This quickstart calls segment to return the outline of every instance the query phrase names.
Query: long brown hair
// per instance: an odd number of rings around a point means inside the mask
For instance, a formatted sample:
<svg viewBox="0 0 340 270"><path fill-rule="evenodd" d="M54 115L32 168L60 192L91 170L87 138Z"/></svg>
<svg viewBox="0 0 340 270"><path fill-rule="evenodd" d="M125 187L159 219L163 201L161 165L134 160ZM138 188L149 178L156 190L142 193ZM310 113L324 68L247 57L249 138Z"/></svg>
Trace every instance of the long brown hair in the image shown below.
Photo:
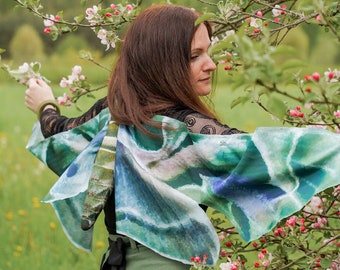
<svg viewBox="0 0 340 270"><path fill-rule="evenodd" d="M168 108L175 106L186 107L211 117L215 117L194 91L190 79L190 69L191 43L198 26L195 26L195 22L199 15L190 8L173 5L158 5L149 8L144 11L134 20L126 34L121 49L119 57L109 83L108 103L112 117L120 124L134 125L145 131L143 124L156 125L150 118L156 114ZM209 35L211 35L211 26L205 22Z"/></svg>

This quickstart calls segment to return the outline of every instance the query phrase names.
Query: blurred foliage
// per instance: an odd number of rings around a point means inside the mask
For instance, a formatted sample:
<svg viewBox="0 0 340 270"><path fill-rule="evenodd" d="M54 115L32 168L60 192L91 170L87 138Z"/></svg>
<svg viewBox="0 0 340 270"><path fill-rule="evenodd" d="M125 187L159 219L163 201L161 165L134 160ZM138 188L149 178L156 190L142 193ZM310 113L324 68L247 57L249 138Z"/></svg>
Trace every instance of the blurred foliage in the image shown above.
<svg viewBox="0 0 340 270"><path fill-rule="evenodd" d="M42 40L37 31L31 25L25 24L18 28L10 42L8 49L11 54L12 58L16 64L20 64L23 58L30 62L35 61L42 61L44 58L44 45Z"/></svg>

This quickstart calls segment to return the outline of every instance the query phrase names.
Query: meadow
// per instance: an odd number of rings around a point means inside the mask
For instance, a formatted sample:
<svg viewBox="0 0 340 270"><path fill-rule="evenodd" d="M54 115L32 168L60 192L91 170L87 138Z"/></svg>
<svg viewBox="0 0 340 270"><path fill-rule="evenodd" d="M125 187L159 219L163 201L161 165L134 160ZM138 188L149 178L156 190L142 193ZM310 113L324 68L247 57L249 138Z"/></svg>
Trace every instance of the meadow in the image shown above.
<svg viewBox="0 0 340 270"><path fill-rule="evenodd" d="M76 269L97 269L106 247L106 231L101 217L95 227L93 251L89 253L78 249L71 244L64 234L52 207L40 202L53 184L57 180L57 176L48 169L30 153L26 148L33 124L37 120L35 115L24 106L25 87L8 78L4 72L0 70L0 94L1 98L0 129L0 204L1 210L0 237L1 241L0 270L15 269L25 270L32 269L36 270L51 269L55 270ZM230 103L239 93L231 91L222 71L219 77L223 81L218 86L212 100L216 103L215 109L221 117L222 121L240 129L252 132L256 126L275 125L280 124L275 122L253 103L245 106L239 106L231 110ZM53 77L69 74L73 65L64 65L63 69L59 71L56 66L45 72ZM74 108L62 108L62 113L69 116L75 116L81 113ZM83 98L79 105L85 111L95 100L88 98ZM53 87L56 95L61 94L64 90L57 86L58 80L53 80ZM105 95L104 90L97 95ZM95 77L95 71L90 70Z"/></svg>

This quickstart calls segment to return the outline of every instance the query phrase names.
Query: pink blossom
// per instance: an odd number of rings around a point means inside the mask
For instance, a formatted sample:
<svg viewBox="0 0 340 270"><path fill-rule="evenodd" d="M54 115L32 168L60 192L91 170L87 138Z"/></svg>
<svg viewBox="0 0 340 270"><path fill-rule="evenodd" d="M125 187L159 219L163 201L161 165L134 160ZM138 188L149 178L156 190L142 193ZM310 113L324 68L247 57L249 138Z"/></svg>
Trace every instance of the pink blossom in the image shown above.
<svg viewBox="0 0 340 270"><path fill-rule="evenodd" d="M64 88L68 86L69 84L68 80L64 77L63 77L60 82L60 84L59 82L60 87Z"/></svg>
<svg viewBox="0 0 340 270"><path fill-rule="evenodd" d="M51 28L50 27L46 27L44 30L45 35L46 34L50 34L51 32Z"/></svg>
<svg viewBox="0 0 340 270"><path fill-rule="evenodd" d="M295 110L290 110L289 113L291 117L298 117L298 112Z"/></svg>
<svg viewBox="0 0 340 270"><path fill-rule="evenodd" d="M285 237L286 235L286 231L285 233L284 228L281 227L277 228L274 232L274 236L279 237L277 236Z"/></svg>
<svg viewBox="0 0 340 270"><path fill-rule="evenodd" d="M305 75L304 78L306 81L309 81L313 78L309 75Z"/></svg>
<svg viewBox="0 0 340 270"><path fill-rule="evenodd" d="M296 222L296 217L291 217L286 221L286 225L291 227L295 226Z"/></svg>
<svg viewBox="0 0 340 270"><path fill-rule="evenodd" d="M328 222L328 220L324 217L323 217L319 219L319 222L322 224L326 225Z"/></svg>
<svg viewBox="0 0 340 270"><path fill-rule="evenodd" d="M332 80L334 78L334 74L331 70L330 72L324 74L328 77L329 80Z"/></svg>
<svg viewBox="0 0 340 270"><path fill-rule="evenodd" d="M264 260L262 263L262 265L266 267L270 265L270 262L268 260Z"/></svg>
<svg viewBox="0 0 340 270"><path fill-rule="evenodd" d="M340 72L336 69L333 70L329 69L327 70L329 71L324 72L325 78L326 76L327 81L332 82L338 82L340 77Z"/></svg>
<svg viewBox="0 0 340 270"><path fill-rule="evenodd" d="M220 256L222 257L226 257L227 255L227 251L223 249L220 251Z"/></svg>
<svg viewBox="0 0 340 270"><path fill-rule="evenodd" d="M65 92L64 95L57 98L58 104L61 105L67 105L69 103L70 99L70 98Z"/></svg>
<svg viewBox="0 0 340 270"><path fill-rule="evenodd" d="M340 110L338 110L334 112L334 116L337 118L340 118Z"/></svg>
<svg viewBox="0 0 340 270"><path fill-rule="evenodd" d="M261 260L265 259L264 258L264 254L260 253L258 255L258 259Z"/></svg>
<svg viewBox="0 0 340 270"><path fill-rule="evenodd" d="M91 8L87 8L85 12L87 16L86 17L87 20L92 20L94 18L98 11L98 7L95 5Z"/></svg>
<svg viewBox="0 0 340 270"><path fill-rule="evenodd" d="M225 239L225 235L224 234L220 234L218 237L220 242L221 242Z"/></svg>
<svg viewBox="0 0 340 270"><path fill-rule="evenodd" d="M224 263L221 263L219 267L222 270L238 270L238 263L236 262L232 262L230 258L228 258L228 261Z"/></svg>
<svg viewBox="0 0 340 270"><path fill-rule="evenodd" d="M312 77L315 81L319 81L320 79L320 74L318 72L314 72L312 75Z"/></svg>
<svg viewBox="0 0 340 270"><path fill-rule="evenodd" d="M97 37L102 40L105 39L106 39L107 35L107 30L103 29L100 29L97 34Z"/></svg>
<svg viewBox="0 0 340 270"><path fill-rule="evenodd" d="M273 8L272 11L273 17L276 17L281 15L281 9L280 4L279 6L278 4L274 6L274 10Z"/></svg>
<svg viewBox="0 0 340 270"><path fill-rule="evenodd" d="M21 73L25 73L29 71L30 67L28 63L26 62L24 63L20 66L19 65L18 71Z"/></svg>
<svg viewBox="0 0 340 270"><path fill-rule="evenodd" d="M323 204L323 202L320 197L316 196L314 196L310 201L304 208L304 212L305 211L309 213L316 214L322 214L323 210L322 208Z"/></svg>
<svg viewBox="0 0 340 270"><path fill-rule="evenodd" d="M322 223L318 222L316 222L312 224L312 226L314 229L318 229L322 227L323 227Z"/></svg>
<svg viewBox="0 0 340 270"><path fill-rule="evenodd" d="M250 26L256 28L260 28L262 25L262 20L261 20L257 18L251 17L250 20Z"/></svg>
<svg viewBox="0 0 340 270"><path fill-rule="evenodd" d="M313 107L314 103L305 103L304 108L307 109L311 109Z"/></svg>
<svg viewBox="0 0 340 270"><path fill-rule="evenodd" d="M336 196L340 195L340 185L338 185L338 186L334 188L333 195Z"/></svg>
<svg viewBox="0 0 340 270"><path fill-rule="evenodd" d="M131 11L133 8L134 7L130 4L129 4L127 5L126 6L126 10Z"/></svg>
<svg viewBox="0 0 340 270"><path fill-rule="evenodd" d="M82 67L78 65L75 65L72 69L72 75L79 75L82 71Z"/></svg>
<svg viewBox="0 0 340 270"><path fill-rule="evenodd" d="M45 19L43 22L45 27L52 27L50 26L54 25L54 21L59 21L60 19L60 17L58 16L55 17L54 15L49 15L48 18L50 19Z"/></svg>

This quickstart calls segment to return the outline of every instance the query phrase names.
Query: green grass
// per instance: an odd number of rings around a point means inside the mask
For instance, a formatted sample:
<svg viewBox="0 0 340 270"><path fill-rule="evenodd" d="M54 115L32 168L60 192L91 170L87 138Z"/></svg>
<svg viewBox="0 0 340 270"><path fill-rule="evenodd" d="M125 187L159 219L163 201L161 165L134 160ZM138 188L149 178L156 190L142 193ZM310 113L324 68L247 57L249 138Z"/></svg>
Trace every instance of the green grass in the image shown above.
<svg viewBox="0 0 340 270"><path fill-rule="evenodd" d="M102 255L106 247L106 237L104 225L96 227L94 239L94 251L90 253L82 251L72 246L64 234L51 206L40 202L53 184L57 180L56 176L45 167L25 149L36 116L24 106L24 94L25 88L15 83L0 83L0 92L2 99L0 118L0 190L1 220L0 227L1 251L0 270L15 269L33 269L37 270L50 269L97 269Z"/></svg>
<svg viewBox="0 0 340 270"><path fill-rule="evenodd" d="M1 111L0 116L0 187L1 223L0 227L1 251L0 270L14 269L27 270L33 269L38 270L52 269L56 270L75 269L97 269L102 255L106 247L106 234L105 227L101 218L96 226L92 253L82 251L74 247L65 236L51 206L40 202L58 177L44 166L25 149L33 124L36 120L36 116L24 106L25 87L20 85L13 81L7 80L2 71L0 78ZM240 106L230 111L230 102L238 94L227 89L227 85L221 84L213 99L217 102L216 110L222 117L222 121L243 130L251 131L255 126L276 124L259 109L249 106ZM85 98L81 101L81 107L85 110L95 101ZM63 109L62 112L70 116L74 116L80 113L74 109ZM61 93L62 90L56 87L57 91ZM103 91L100 95L106 94Z"/></svg>

